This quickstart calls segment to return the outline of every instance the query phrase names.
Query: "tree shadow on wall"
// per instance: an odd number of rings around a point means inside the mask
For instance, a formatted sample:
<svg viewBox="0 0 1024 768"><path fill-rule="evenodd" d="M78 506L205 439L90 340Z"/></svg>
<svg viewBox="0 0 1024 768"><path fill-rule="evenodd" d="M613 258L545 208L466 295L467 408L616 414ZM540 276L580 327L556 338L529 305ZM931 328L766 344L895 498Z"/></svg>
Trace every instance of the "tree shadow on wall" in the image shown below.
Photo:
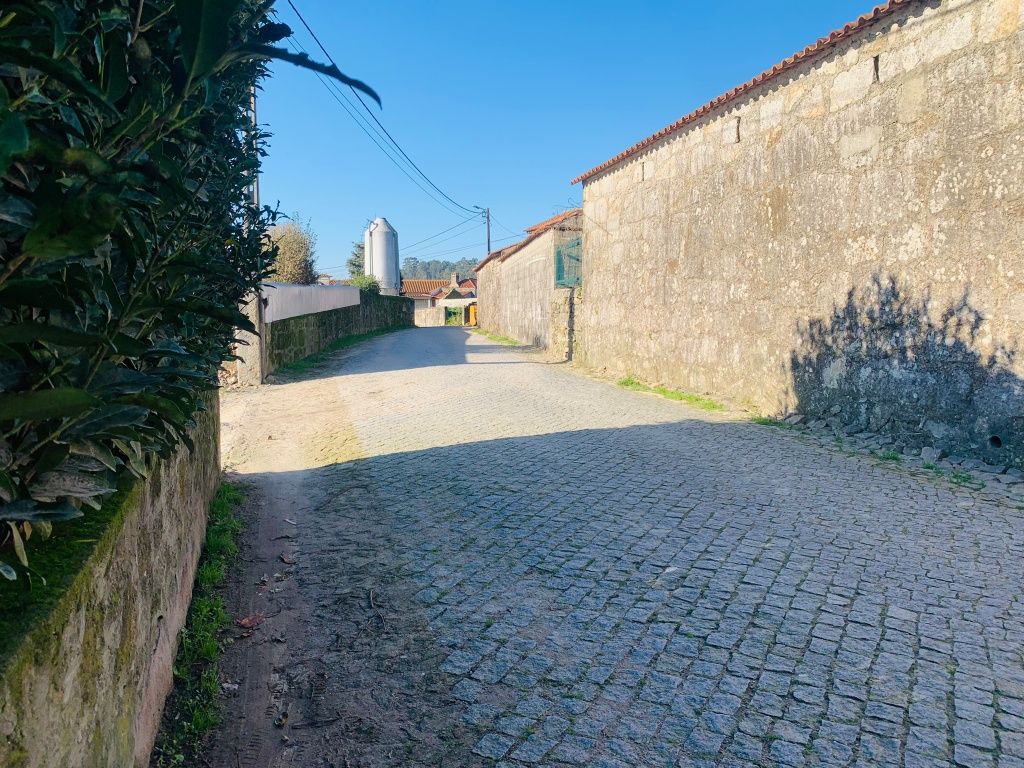
<svg viewBox="0 0 1024 768"><path fill-rule="evenodd" d="M928 291L918 297L898 278L876 273L868 286L849 291L844 305L835 307L831 316L798 323L799 342L790 359L796 410L810 417L826 418L835 429L891 433L908 446L934 446L953 453L974 455L993 463L1024 464L1024 382L1012 369L1017 350L1001 345L980 345L986 317L971 305L969 287L958 301L944 309L937 308Z"/></svg>

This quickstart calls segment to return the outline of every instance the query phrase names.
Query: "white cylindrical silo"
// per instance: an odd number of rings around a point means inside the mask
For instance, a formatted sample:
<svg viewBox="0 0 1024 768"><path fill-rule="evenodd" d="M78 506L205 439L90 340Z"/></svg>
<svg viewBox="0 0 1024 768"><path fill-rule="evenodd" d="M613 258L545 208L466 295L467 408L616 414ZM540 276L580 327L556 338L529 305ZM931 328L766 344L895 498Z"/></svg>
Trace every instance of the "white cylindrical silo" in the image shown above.
<svg viewBox="0 0 1024 768"><path fill-rule="evenodd" d="M364 263L363 270L364 274L369 275L374 274L372 260L372 239L371 234L373 225L371 221L364 233ZM352 277L356 277L354 274Z"/></svg>
<svg viewBox="0 0 1024 768"><path fill-rule="evenodd" d="M376 277L381 289L381 293L387 295L398 295L400 290L400 278L398 241L397 232L385 218L380 217L374 220L368 230L370 242L369 253L373 257L367 260L367 264L372 265L372 274Z"/></svg>

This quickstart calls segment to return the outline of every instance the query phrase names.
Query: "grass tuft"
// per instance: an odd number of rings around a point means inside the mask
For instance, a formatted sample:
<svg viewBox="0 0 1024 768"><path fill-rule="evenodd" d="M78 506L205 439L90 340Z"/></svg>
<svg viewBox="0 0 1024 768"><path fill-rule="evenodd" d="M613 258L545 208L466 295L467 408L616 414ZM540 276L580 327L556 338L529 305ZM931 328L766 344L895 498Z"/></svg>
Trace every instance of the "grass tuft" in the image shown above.
<svg viewBox="0 0 1024 768"><path fill-rule="evenodd" d="M903 459L899 452L890 449L890 450L881 451L877 454L878 458L884 461L899 462Z"/></svg>
<svg viewBox="0 0 1024 768"><path fill-rule="evenodd" d="M955 469L949 474L948 478L953 484L961 486L966 486L974 488L979 488L984 487L984 483L979 483L969 472L959 469Z"/></svg>
<svg viewBox="0 0 1024 768"><path fill-rule="evenodd" d="M152 765L161 768L193 764L204 735L220 722L220 678L217 663L222 651L219 634L231 622L220 590L224 583L228 570L238 551L236 539L243 526L235 514L244 497L240 488L225 482L219 489L211 505L203 553L198 567L193 596L185 626L182 630L174 668L175 687L168 702L162 729L153 752Z"/></svg>
<svg viewBox="0 0 1024 768"><path fill-rule="evenodd" d="M489 332L479 328L471 328L472 332L482 336L495 343L496 343L508 346L521 346L521 343L511 338Z"/></svg>
<svg viewBox="0 0 1024 768"><path fill-rule="evenodd" d="M725 406L709 398L686 392L667 388L659 385L655 386L648 385L631 376L620 379L617 384L622 387L634 391L656 394L671 400L680 401L697 408L707 411L725 411Z"/></svg>

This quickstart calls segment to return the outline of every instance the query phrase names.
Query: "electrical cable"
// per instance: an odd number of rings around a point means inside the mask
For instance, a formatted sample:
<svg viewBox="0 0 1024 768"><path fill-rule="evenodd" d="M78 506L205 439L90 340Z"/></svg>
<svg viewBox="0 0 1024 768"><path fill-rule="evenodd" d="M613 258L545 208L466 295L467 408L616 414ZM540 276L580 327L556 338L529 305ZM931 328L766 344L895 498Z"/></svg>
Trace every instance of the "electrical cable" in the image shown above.
<svg viewBox="0 0 1024 768"><path fill-rule="evenodd" d="M430 243L425 246L421 246L417 249L410 246L404 248L402 253L409 253L410 250L414 251L417 250L430 249L440 244L463 236L472 232L472 228L461 232L457 232L447 237L432 243ZM476 224L476 227L483 226L485 222L481 221Z"/></svg>
<svg viewBox="0 0 1024 768"><path fill-rule="evenodd" d="M498 224L501 228L508 232L512 235L516 237L520 237L521 236L495 218L492 211L491 215L491 219L494 223Z"/></svg>
<svg viewBox="0 0 1024 768"><path fill-rule="evenodd" d="M409 156L373 113L357 91L353 87L352 91L363 108L399 152L427 183L452 204L468 213L477 214L474 210L462 205L453 199L436 185ZM337 68L337 64L311 27L306 21L292 0L288 0L288 4L329 61Z"/></svg>
<svg viewBox="0 0 1024 768"><path fill-rule="evenodd" d="M487 245L483 243L473 244L463 247L445 251L427 254L421 254L414 257L419 261L432 260L438 257L447 255ZM503 238L496 240L492 240L492 244L515 239L523 239L518 235L514 237Z"/></svg>
<svg viewBox="0 0 1024 768"><path fill-rule="evenodd" d="M404 247L406 250L414 248L422 244L461 226L468 222L481 218L481 214L477 214L465 219L453 226L436 234Z"/></svg>
<svg viewBox="0 0 1024 768"><path fill-rule="evenodd" d="M355 112L351 111L356 108L350 102L346 104L347 98L343 92L336 92L336 87L332 87L333 82L318 73L313 73L327 89L329 93L344 111L354 120L356 124L399 170L422 191L429 197L450 213L462 216L462 212L456 210L435 196L411 175L377 138L364 124ZM297 47L308 55L308 51L293 37L288 37Z"/></svg>

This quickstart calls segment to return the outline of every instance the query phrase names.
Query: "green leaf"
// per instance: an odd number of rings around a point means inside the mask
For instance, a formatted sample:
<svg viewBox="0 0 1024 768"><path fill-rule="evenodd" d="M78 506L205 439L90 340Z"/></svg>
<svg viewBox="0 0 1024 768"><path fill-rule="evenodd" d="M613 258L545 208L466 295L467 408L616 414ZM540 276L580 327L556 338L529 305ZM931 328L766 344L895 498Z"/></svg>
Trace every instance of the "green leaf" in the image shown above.
<svg viewBox="0 0 1024 768"><path fill-rule="evenodd" d="M192 354L187 351L174 339L164 339L152 345L145 353L145 357L150 358L174 357L185 358L190 357Z"/></svg>
<svg viewBox="0 0 1024 768"><path fill-rule="evenodd" d="M27 554L26 554L22 537L17 525L12 522L8 522L11 533L14 549L17 557L22 566L28 568L28 563Z"/></svg>
<svg viewBox="0 0 1024 768"><path fill-rule="evenodd" d="M175 302L170 306L218 320L233 327L237 327L256 334L256 329L248 318L234 306L225 306L197 299L194 299L182 302Z"/></svg>
<svg viewBox="0 0 1024 768"><path fill-rule="evenodd" d="M104 366L96 376L90 386L90 390L98 394L114 395L135 394L160 383L160 378L129 368L121 366Z"/></svg>
<svg viewBox="0 0 1024 768"><path fill-rule="evenodd" d="M40 341L72 347L97 346L103 344L105 340L101 335L76 331L53 325L38 323L25 323L6 326L0 326L0 344L27 343Z"/></svg>
<svg viewBox="0 0 1024 768"><path fill-rule="evenodd" d="M148 409L142 407L127 405L113 405L98 408L68 429L64 434L68 439L91 438L107 432L111 429L136 425L145 420L149 413Z"/></svg>
<svg viewBox="0 0 1024 768"><path fill-rule="evenodd" d="M142 406L168 420L177 423L183 421L186 417L180 408L170 400L153 394L140 393L123 397L119 401L129 404Z"/></svg>
<svg viewBox="0 0 1024 768"><path fill-rule="evenodd" d="M92 441L75 443L70 446L71 455L86 456L96 460L111 471L116 470L118 463L111 450L101 443Z"/></svg>
<svg viewBox="0 0 1024 768"><path fill-rule="evenodd" d="M124 355L130 357L139 357L149 350L149 346L142 342L123 333L119 333L115 335L113 342L114 347L118 354Z"/></svg>
<svg viewBox="0 0 1024 768"><path fill-rule="evenodd" d="M75 255L88 254L108 237L118 221L119 206L116 196L102 192L94 194L81 194L52 203L41 211L35 225L24 238L23 251L36 260L43 262Z"/></svg>
<svg viewBox="0 0 1024 768"><path fill-rule="evenodd" d="M11 421L15 419L35 421L76 416L101 404L100 400L82 389L63 387L51 389L0 395L0 422Z"/></svg>
<svg viewBox="0 0 1024 768"><path fill-rule="evenodd" d="M0 288L0 305L15 308L32 307L50 309L74 309L74 303L67 295L66 286L58 286L53 279L41 278L25 278L10 280Z"/></svg>
<svg viewBox="0 0 1024 768"><path fill-rule="evenodd" d="M20 115L4 110L5 114L0 118L0 175L5 174L14 156L27 151L29 144L29 137L24 121Z"/></svg>
<svg viewBox="0 0 1024 768"><path fill-rule="evenodd" d="M10 474L6 471L0 470L0 499L6 503L13 501L17 494L17 488Z"/></svg>
<svg viewBox="0 0 1024 768"><path fill-rule="evenodd" d="M123 35L119 35L116 30L113 35L109 35L110 41L106 54L103 61L102 86L105 97L112 103L116 102L127 92L129 85L128 58L126 41Z"/></svg>
<svg viewBox="0 0 1024 768"><path fill-rule="evenodd" d="M181 30L181 46L186 76L190 80L203 77L213 71L216 65L228 48L231 22L240 7L241 0L175 0L174 4Z"/></svg>
<svg viewBox="0 0 1024 768"><path fill-rule="evenodd" d="M42 522L62 522L84 516L82 512L71 504L65 502L57 504L45 505L33 500L20 500L9 504L0 506L0 520L7 520L24 521L33 523Z"/></svg>
<svg viewBox="0 0 1024 768"><path fill-rule="evenodd" d="M116 111L99 90L73 66L69 60L60 60L48 55L44 55L20 46L0 45L0 61L35 69L63 84L73 91L79 93L110 113Z"/></svg>
<svg viewBox="0 0 1024 768"><path fill-rule="evenodd" d="M64 496L79 498L104 495L115 490L112 484L103 476L91 473L69 471L65 470L55 470L42 474L31 483L29 491L34 499L51 499Z"/></svg>
<svg viewBox="0 0 1024 768"><path fill-rule="evenodd" d="M80 169L90 176L101 176L111 173L111 166L103 157L96 152L85 148L66 148L62 154L62 160L67 167L72 170Z"/></svg>
<svg viewBox="0 0 1024 768"><path fill-rule="evenodd" d="M22 228L29 228L34 220L34 206L26 200L6 194L0 192L0 220Z"/></svg>

